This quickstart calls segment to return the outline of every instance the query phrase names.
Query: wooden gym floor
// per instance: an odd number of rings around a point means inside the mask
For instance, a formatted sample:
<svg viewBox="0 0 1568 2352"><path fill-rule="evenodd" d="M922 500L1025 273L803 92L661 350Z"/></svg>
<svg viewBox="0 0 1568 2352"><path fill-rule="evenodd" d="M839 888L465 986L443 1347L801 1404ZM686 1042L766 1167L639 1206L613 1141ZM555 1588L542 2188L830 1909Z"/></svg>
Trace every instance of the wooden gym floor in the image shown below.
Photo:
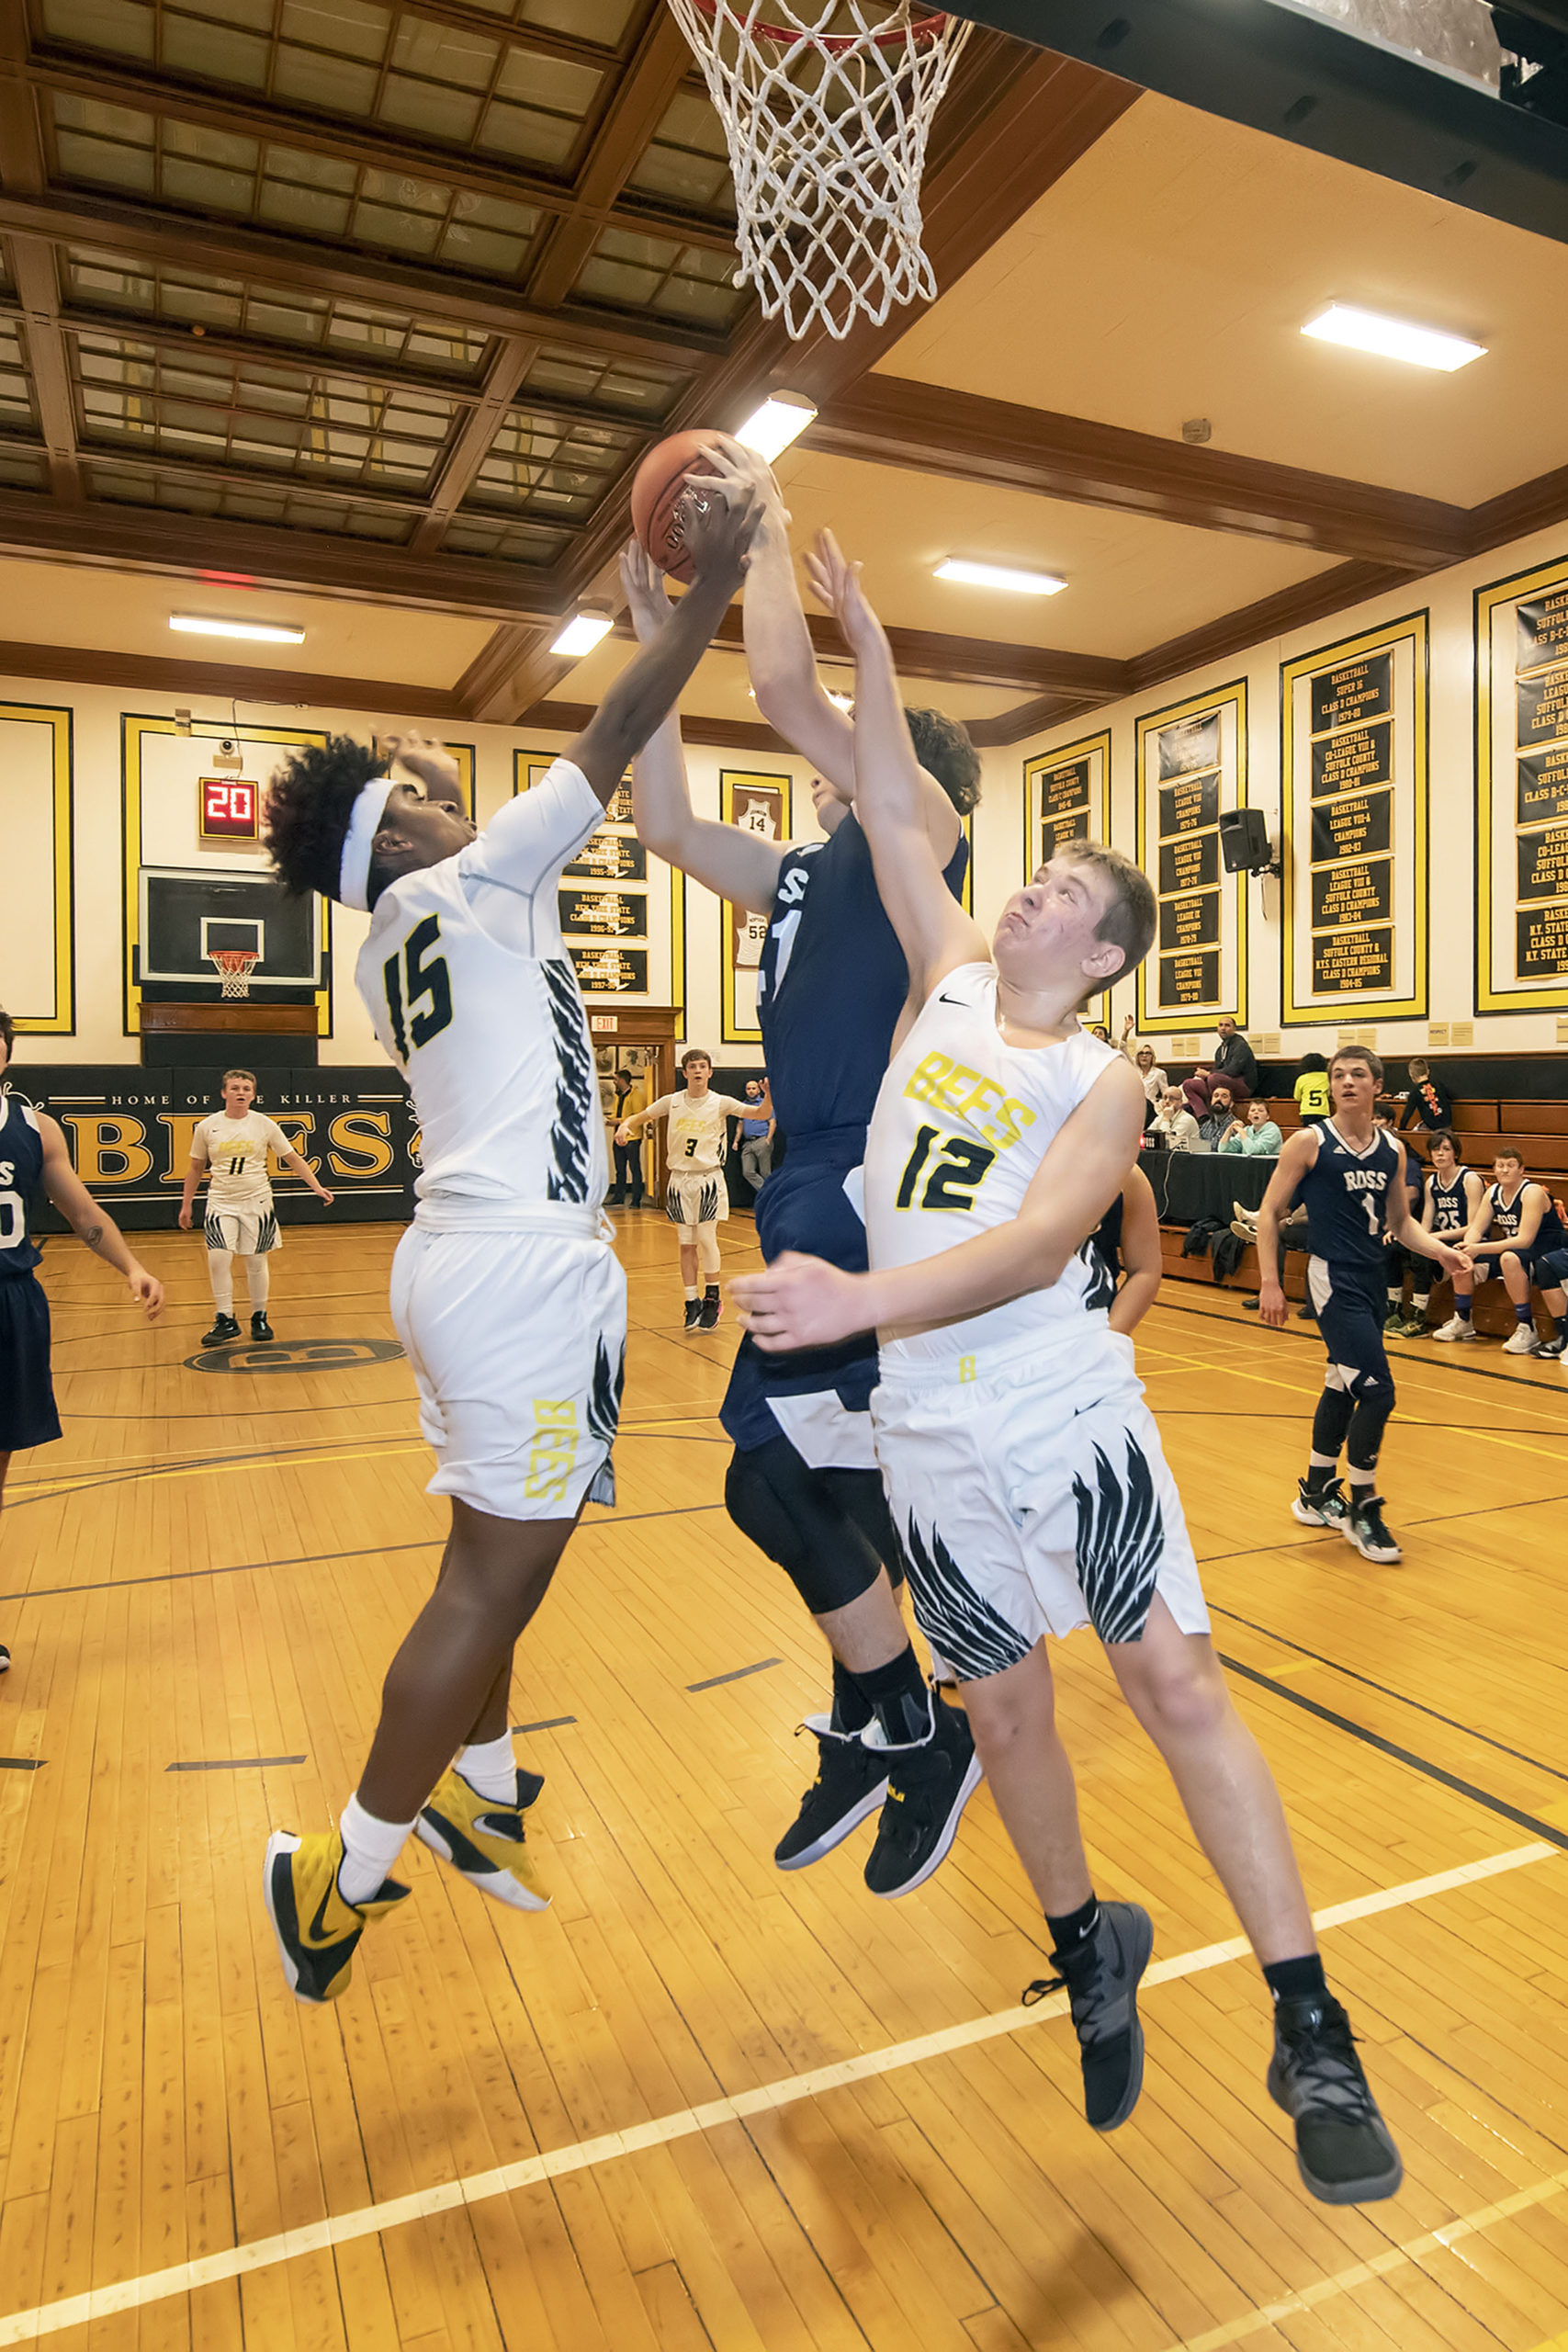
<svg viewBox="0 0 1568 2352"><path fill-rule="evenodd" d="M1146 2090L1132 2124L1102 2143L1081 2121L1075 2043L1058 2002L1020 2012L1020 1989L1044 1967L1041 1926L983 1789L947 1864L918 1895L882 1905L860 1883L869 1830L797 1876L770 1862L808 1772L795 1722L823 1700L823 1656L793 1592L728 1525L716 1409L736 1334L683 1337L669 1226L623 1216L634 1316L616 1513L592 1513L520 1659L513 1713L547 1784L530 1829L556 1902L543 1918L501 1912L411 1848L412 1903L366 1941L347 1998L307 2012L285 1992L257 1889L269 1826L325 1826L355 1781L386 1662L430 1583L443 1531L400 1360L243 1375L186 1369L209 1316L199 1238L149 1238L171 1304L151 1332L74 1243L48 1250L64 1442L17 1461L0 1536L0 1629L16 1659L0 1694L0 2346L217 2347L834 2352L1217 2352L1232 2344L1313 2352L1525 2352L1568 2344L1568 1599L1563 1581L1568 1389L1555 1366L1406 1344L1385 1485L1406 1565L1380 1571L1287 1515L1321 1362L1310 1329L1271 1335L1205 1286L1168 1284L1139 1355L1186 1502L1238 1699L1279 1770L1338 1984L1407 2165L1399 2199L1359 2212L1309 2200L1262 2080L1269 2044L1263 1987L1171 1796L1086 1638L1057 1655L1065 1720L1100 1885L1154 1912ZM391 1227L290 1227L271 1308L284 1342L386 1340ZM740 1219L725 1229L730 1272L753 1247Z"/></svg>

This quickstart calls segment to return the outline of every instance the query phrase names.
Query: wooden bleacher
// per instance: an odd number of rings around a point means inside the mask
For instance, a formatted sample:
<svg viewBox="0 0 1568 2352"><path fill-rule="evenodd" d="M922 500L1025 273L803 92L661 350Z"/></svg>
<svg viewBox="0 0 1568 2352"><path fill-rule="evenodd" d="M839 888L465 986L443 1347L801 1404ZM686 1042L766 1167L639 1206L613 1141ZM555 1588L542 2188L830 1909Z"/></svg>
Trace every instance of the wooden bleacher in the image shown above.
<svg viewBox="0 0 1568 2352"><path fill-rule="evenodd" d="M1527 1176L1545 1183L1568 1211L1568 1101L1529 1099L1502 1095L1454 1096L1453 1129L1461 1162L1490 1183L1493 1160L1501 1150L1514 1148L1523 1156ZM1183 1227L1162 1226L1162 1259L1167 1278L1214 1284L1209 1257L1182 1258ZM1473 1313L1477 1330L1486 1336L1505 1337L1514 1322L1501 1281L1494 1279L1477 1290ZM1247 1249L1236 1271L1222 1287L1256 1294L1261 1279L1255 1249ZM1293 1096L1265 1095L1271 1115L1286 1136L1303 1125ZM1304 1295L1304 1255L1287 1251L1283 1283L1288 1297L1298 1300ZM1434 1284L1431 1313L1434 1322L1444 1320L1451 1310L1450 1285L1445 1280ZM1426 1159L1426 1129L1412 1127L1404 1136ZM1389 1102L1380 1106L1398 1115L1404 1106Z"/></svg>

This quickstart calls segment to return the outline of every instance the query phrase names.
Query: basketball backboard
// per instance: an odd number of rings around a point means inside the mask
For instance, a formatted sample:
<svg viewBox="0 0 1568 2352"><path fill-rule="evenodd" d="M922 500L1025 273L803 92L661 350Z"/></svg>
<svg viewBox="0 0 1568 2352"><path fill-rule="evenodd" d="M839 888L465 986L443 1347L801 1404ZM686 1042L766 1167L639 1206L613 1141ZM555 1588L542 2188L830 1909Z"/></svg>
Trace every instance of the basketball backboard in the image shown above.
<svg viewBox="0 0 1568 2352"><path fill-rule="evenodd" d="M324 947L319 901L314 895L290 899L270 876L142 866L140 871L139 980L142 986L188 988L202 997L218 992L217 971L209 957L213 950L245 950L258 956L250 982L251 994L320 989L323 979Z"/></svg>

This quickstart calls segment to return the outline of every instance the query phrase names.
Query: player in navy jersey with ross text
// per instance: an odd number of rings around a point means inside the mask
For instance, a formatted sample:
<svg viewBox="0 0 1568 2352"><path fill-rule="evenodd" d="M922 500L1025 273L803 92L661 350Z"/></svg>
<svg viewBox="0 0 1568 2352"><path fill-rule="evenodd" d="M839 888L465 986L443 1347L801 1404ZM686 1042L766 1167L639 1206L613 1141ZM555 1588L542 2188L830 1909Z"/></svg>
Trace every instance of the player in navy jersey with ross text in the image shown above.
<svg viewBox="0 0 1568 2352"><path fill-rule="evenodd" d="M852 812L852 723L823 694L794 577L784 509L770 471L734 443L716 447L713 490L750 484L765 501L745 589L745 641L760 709L818 769L812 794L827 841L783 843L692 816L676 722L660 731L633 770L636 820L648 847L727 899L770 916L759 967L758 1003L774 1114L786 1152L756 1199L756 1225L764 1260L804 1249L853 1272L866 1267L866 1235L856 1196L867 1128L908 983L905 957L879 900L867 842ZM735 1448L725 1492L734 1523L790 1576L834 1653L832 1711L806 1720L818 1745L818 1774L774 1855L784 1870L815 1862L875 1812L881 1820L864 1876L873 1892L892 1897L920 1884L946 1854L979 1772L966 1721L928 1688L895 1595L902 1576L870 1430L869 1396L878 1376L875 1335L863 1332L836 1346L777 1359L742 1342L720 1417ZM958 814L976 798L978 763L963 729L935 712L909 713L924 765L927 821L950 888L958 893L968 857ZM638 630L659 628L669 608L655 572L637 548L627 551L626 581Z"/></svg>
<svg viewBox="0 0 1568 2352"><path fill-rule="evenodd" d="M52 1442L62 1435L51 1375L51 1323L48 1299L35 1273L41 1254L28 1227L28 1204L42 1192L90 1249L118 1270L151 1321L162 1311L163 1287L131 1253L118 1227L84 1186L72 1167L62 1130L55 1119L36 1110L5 1084L16 1039L11 1017L0 1009L0 1496L3 1492L13 1453ZM10 1652L0 1644L0 1672L10 1667Z"/></svg>
<svg viewBox="0 0 1568 2352"><path fill-rule="evenodd" d="M1304 1524L1337 1527L1365 1558L1385 1565L1404 1556L1383 1522L1375 1474L1384 1430L1396 1400L1384 1343L1386 1238L1417 1257L1431 1259L1450 1273L1469 1272L1469 1258L1416 1223L1411 1212L1404 1145L1390 1128L1375 1124L1374 1108L1383 1072L1379 1056L1362 1047L1347 1047L1329 1062L1331 1116L1301 1128L1288 1139L1258 1213L1258 1246L1262 1275L1259 1307L1263 1322L1283 1329L1287 1311L1279 1279L1280 1223L1298 1196L1308 1212L1312 1243L1307 1289L1329 1357L1314 1423L1308 1469L1291 1509ZM1338 1484L1338 1459L1344 1449L1350 1493L1347 1501Z"/></svg>

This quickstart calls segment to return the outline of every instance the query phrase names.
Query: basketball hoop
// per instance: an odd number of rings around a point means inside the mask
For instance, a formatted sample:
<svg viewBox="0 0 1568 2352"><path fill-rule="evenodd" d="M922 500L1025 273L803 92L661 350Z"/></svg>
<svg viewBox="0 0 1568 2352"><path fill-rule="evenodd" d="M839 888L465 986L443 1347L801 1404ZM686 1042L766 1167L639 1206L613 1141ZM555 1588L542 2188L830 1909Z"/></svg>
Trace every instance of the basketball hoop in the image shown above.
<svg viewBox="0 0 1568 2352"><path fill-rule="evenodd" d="M206 951L207 959L214 965L221 980L221 998L226 999L245 999L249 997L251 977L260 958L257 951L226 948L210 948Z"/></svg>
<svg viewBox="0 0 1568 2352"><path fill-rule="evenodd" d="M798 11L782 0L669 0L672 12L695 56L725 131L735 187L740 266L735 283L754 285L765 317L783 315L787 334L798 341L818 320L836 341L846 337L859 314L881 325L894 304L935 299L935 276L921 245L920 187L931 122L972 28L967 21L915 11L909 0L803 0Z"/></svg>

